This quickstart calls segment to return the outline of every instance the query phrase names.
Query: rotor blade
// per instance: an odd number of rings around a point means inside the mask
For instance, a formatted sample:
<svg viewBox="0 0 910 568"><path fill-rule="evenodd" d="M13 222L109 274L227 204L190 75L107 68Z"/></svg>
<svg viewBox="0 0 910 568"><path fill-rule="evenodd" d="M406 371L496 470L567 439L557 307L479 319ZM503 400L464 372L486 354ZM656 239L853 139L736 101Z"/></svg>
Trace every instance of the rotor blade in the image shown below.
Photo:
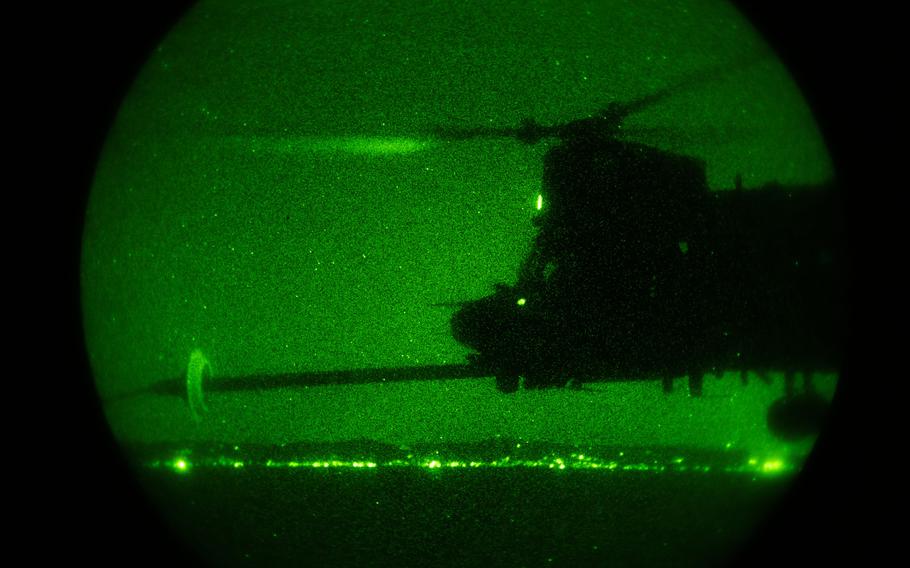
<svg viewBox="0 0 910 568"><path fill-rule="evenodd" d="M431 135L440 140L447 141L460 141L478 138L493 138L516 137L519 129L510 127L501 128L489 127L479 127L461 128L449 126L447 127L437 127L430 130Z"/></svg>
<svg viewBox="0 0 910 568"><path fill-rule="evenodd" d="M310 372L252 375L233 377L216 377L206 380L203 389L206 393L253 392L287 388L304 388L325 386L376 384L416 381L433 381L492 378L496 374L488 368L472 364L445 364L437 365ZM103 398L106 403L113 403L150 395L188 399L187 378L180 377L161 381L149 387ZM578 375L582 377L582 383L635 382L661 381L665 379L657 374L634 374L622 375L607 373L602 374L588 370Z"/></svg>
<svg viewBox="0 0 910 568"><path fill-rule="evenodd" d="M736 141L753 139L758 133L756 129L731 126L701 126L689 128L665 126L623 126L620 132L620 137L625 140L642 142L654 145L688 146L693 145L721 145Z"/></svg>
<svg viewBox="0 0 910 568"><path fill-rule="evenodd" d="M524 119L518 127L478 127L462 128L451 126L434 127L430 132L439 140L446 141L460 141L478 138L512 138L527 143L533 144L543 138L560 135L561 125L546 126L538 123L532 119Z"/></svg>
<svg viewBox="0 0 910 568"><path fill-rule="evenodd" d="M437 127L432 130L433 134L438 138L445 140L462 140L479 137L501 137L514 136L515 132L514 128L475 127L469 128L445 127Z"/></svg>
<svg viewBox="0 0 910 568"><path fill-rule="evenodd" d="M477 366L468 364L437 365L366 369L295 373L238 377L234 378L215 378L209 381L206 387L207 392L223 392L253 390L264 390L277 388L398 382L407 381L422 381L490 377L490 372Z"/></svg>
<svg viewBox="0 0 910 568"><path fill-rule="evenodd" d="M214 377L205 381L204 389L206 393L257 391L294 387L301 388L335 385L348 385L413 381L428 381L492 377L490 371L475 365L465 364L437 365L310 372L252 375L236 377ZM148 388L129 392L105 398L105 402L117 402L144 395L171 396L186 398L187 386L187 379L182 377L161 381Z"/></svg>
<svg viewBox="0 0 910 568"><path fill-rule="evenodd" d="M745 69L763 60L769 59L771 54L767 52L760 52L739 60L705 68L687 75L678 81L652 93L631 101L618 103L620 110L624 118L653 106L677 94L702 86L713 81L722 79L731 73Z"/></svg>

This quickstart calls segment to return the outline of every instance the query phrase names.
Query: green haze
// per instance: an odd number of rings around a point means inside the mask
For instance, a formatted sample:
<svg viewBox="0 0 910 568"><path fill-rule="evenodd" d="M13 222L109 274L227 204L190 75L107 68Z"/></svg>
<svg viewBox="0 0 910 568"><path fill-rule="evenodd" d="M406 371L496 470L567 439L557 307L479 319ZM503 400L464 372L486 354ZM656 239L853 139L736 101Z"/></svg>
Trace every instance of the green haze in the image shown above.
<svg viewBox="0 0 910 568"><path fill-rule="evenodd" d="M285 2L200 2L162 42L124 100L98 166L86 216L82 264L84 322L91 363L114 433L123 440L239 440L263 443L370 438L396 443L508 438L625 444L778 447L764 428L764 411L784 391L780 381L741 386L736 378L706 380L704 400L690 400L682 389L666 397L657 385L600 385L591 392L521 392L510 398L496 393L490 380L319 388L213 396L204 401L210 411L198 422L184 400L151 396L113 402L119 396L186 373L188 357L195 353L199 381L207 365L218 376L464 362L467 351L449 336L449 309L430 304L479 298L499 282L512 283L533 236L546 144L528 146L507 139L433 143L428 134L434 126L514 126L530 116L545 124L585 117L611 101L630 100L684 83L686 87L629 119L630 139L704 159L711 189L731 188L738 174L746 186L822 184L833 176L824 144L799 90L776 57L733 8L717 2ZM836 377L819 377L819 385L830 397Z"/></svg>

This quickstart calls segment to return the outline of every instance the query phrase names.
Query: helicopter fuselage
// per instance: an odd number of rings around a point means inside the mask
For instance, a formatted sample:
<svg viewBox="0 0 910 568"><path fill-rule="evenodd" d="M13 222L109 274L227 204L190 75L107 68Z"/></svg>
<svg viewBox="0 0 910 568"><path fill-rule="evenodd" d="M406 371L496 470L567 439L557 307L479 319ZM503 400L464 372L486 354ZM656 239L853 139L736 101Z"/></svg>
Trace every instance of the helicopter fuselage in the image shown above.
<svg viewBox="0 0 910 568"><path fill-rule="evenodd" d="M709 191L703 161L597 133L586 127L579 136L567 136L544 156L543 212L536 222L538 232L514 286L498 285L494 294L462 305L452 318L453 337L476 352L475 359L500 378L500 390L514 391L520 376L527 387L562 386L571 379L582 382L605 374L616 376L693 376L720 369L773 368L804 371L837 368L838 316L830 191L810 188L787 190L776 185L753 190Z"/></svg>

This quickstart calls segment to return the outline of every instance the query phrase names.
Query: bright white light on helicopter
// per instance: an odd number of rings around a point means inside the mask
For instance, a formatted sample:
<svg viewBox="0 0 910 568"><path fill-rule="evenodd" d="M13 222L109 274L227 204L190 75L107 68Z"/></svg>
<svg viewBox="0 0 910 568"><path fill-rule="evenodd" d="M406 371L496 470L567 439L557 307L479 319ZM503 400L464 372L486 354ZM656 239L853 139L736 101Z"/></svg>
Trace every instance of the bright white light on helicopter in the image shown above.
<svg viewBox="0 0 910 568"><path fill-rule="evenodd" d="M543 205L543 198L542 194L538 194L536 204L536 208L537 210L541 210Z"/></svg>

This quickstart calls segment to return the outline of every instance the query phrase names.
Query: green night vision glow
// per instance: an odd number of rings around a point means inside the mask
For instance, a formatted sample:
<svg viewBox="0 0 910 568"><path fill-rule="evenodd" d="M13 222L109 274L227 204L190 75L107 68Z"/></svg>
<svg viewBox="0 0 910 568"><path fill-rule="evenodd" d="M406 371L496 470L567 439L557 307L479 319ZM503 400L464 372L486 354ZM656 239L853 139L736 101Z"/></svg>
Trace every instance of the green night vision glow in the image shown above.
<svg viewBox="0 0 910 568"><path fill-rule="evenodd" d="M234 137L234 143L246 148L252 153L272 152L293 155L312 153L345 153L353 155L376 156L387 156L409 154L430 148L435 144L430 140L401 137L375 137L365 136L331 137L306 136L294 137L273 137L255 136L253 137Z"/></svg>
<svg viewBox="0 0 910 568"><path fill-rule="evenodd" d="M507 560L533 566L554 555L550 540L578 550L581 537L629 564L645 553L652 564L703 564L702 551L753 526L812 451L817 431L803 432L787 411L800 404L824 409L833 400L840 374L827 357L789 344L765 357L752 340L783 344L787 301L771 285L821 273L838 260L837 250L786 250L803 226L835 179L830 158L811 111L785 66L738 12L724 2L655 1L449 3L202 0L163 38L122 103L98 163L84 222L81 271L85 340L95 382L113 435L142 472L164 510L209 550L225 550L225 562L294 565L314 552L311 534L347 535L357 562L416 540L393 531L411 518L432 529L444 517L475 545L496 549L521 534L562 534ZM749 281L750 259L737 253L752 247L781 254L781 264ZM393 512L330 516L328 509L361 502L394 502ZM564 500L587 524L567 534L559 520ZM747 306L758 325L707 316ZM763 241L734 241L752 218ZM589 335L607 345L601 367L578 355L602 348ZM296 528L294 544L271 539L272 533ZM610 210L644 212L631 219L609 216ZM756 286L750 301L731 282ZM312 503L326 495L337 501L320 510ZM803 288L817 291L828 281L818 277ZM587 295L552 294L562 286ZM614 230L637 238L610 240ZM346 551L348 541L323 547Z"/></svg>

